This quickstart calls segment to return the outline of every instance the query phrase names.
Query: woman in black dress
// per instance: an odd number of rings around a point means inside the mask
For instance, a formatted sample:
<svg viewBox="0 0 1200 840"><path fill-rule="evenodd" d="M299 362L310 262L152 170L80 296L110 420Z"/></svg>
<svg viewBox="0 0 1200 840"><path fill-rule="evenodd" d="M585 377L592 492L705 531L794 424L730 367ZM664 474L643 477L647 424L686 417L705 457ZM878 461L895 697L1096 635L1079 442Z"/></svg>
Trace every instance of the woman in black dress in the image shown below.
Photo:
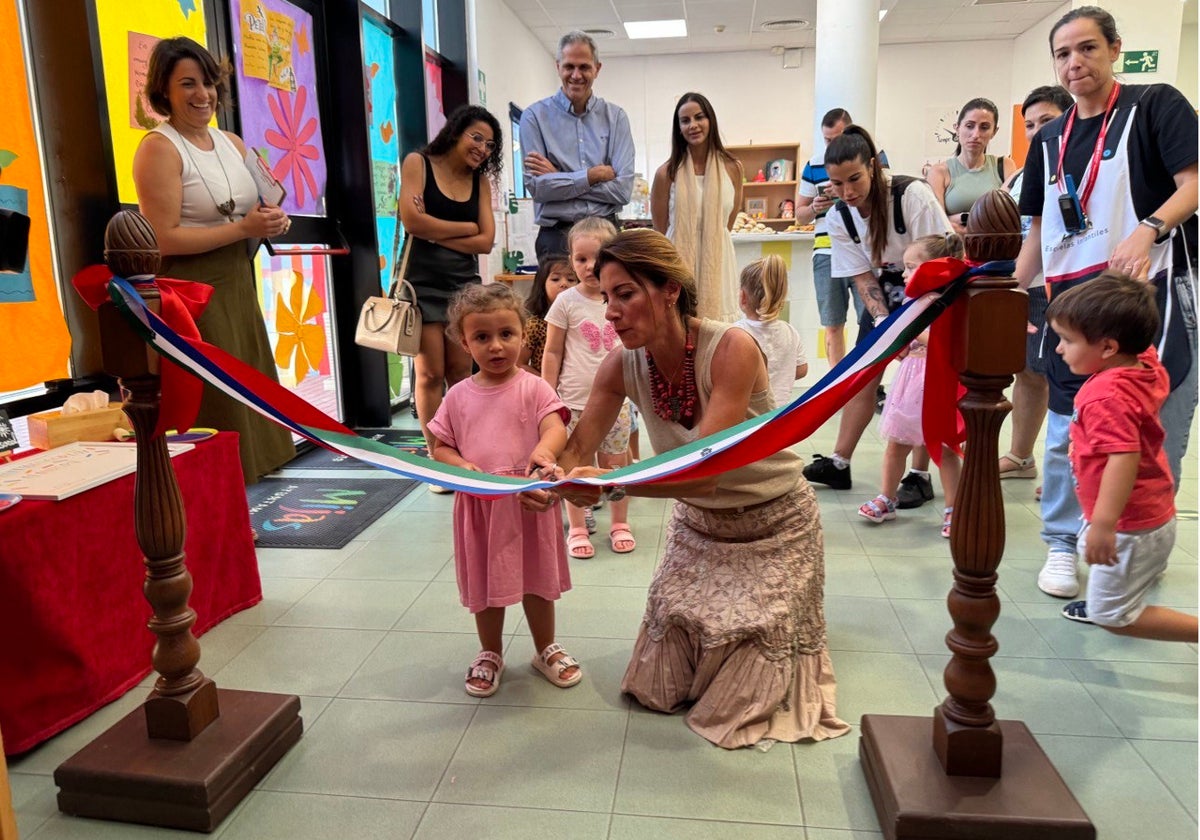
<svg viewBox="0 0 1200 840"><path fill-rule="evenodd" d="M407 235L412 239L406 277L416 290L423 321L420 350L415 360L417 414L428 443L427 423L440 405L445 389L470 375L471 358L460 344L449 339L445 332L448 302L462 286L479 282L478 255L492 251L495 231L491 205L491 179L501 169L502 137L498 121L485 109L478 106L463 106L455 110L433 141L421 151L408 154L402 163L400 217Z"/></svg>

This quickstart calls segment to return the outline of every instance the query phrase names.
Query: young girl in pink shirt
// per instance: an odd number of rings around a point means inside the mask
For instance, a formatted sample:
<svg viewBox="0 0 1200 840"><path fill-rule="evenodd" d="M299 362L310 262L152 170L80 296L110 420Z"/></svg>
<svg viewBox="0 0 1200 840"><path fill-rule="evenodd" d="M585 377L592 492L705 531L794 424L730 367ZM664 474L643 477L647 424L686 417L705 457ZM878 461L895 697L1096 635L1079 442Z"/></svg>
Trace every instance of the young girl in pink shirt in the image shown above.
<svg viewBox="0 0 1200 840"><path fill-rule="evenodd" d="M497 475L525 476L532 461L553 463L565 447L567 410L547 382L518 367L526 313L518 298L503 284L466 286L454 299L448 313L450 334L463 345L480 370L451 388L428 426L433 439L433 457L441 463ZM455 566L461 602L474 616L482 649L467 671L465 691L475 697L488 697L497 691L504 668L502 653L505 607L521 603L537 650L531 665L555 685L564 688L577 684L583 675L577 661L554 642L554 601L571 587L558 503L539 513L522 507L518 496L480 497L456 493L453 522Z"/></svg>

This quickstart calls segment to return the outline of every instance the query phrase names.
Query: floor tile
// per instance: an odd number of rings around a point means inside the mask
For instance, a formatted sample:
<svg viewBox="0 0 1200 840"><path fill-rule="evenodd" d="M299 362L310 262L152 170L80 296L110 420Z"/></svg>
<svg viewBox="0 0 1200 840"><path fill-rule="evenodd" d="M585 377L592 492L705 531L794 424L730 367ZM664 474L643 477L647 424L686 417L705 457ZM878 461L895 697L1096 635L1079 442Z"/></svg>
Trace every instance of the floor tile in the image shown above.
<svg viewBox="0 0 1200 840"><path fill-rule="evenodd" d="M222 626L231 624L268 626L272 624L318 583L315 579L301 578L278 578L262 577L263 600L254 606L232 616L224 622Z"/></svg>
<svg viewBox="0 0 1200 840"><path fill-rule="evenodd" d="M352 541L341 549L275 549L261 548L257 550L257 554L260 573L263 577L286 578L312 578L323 579L346 560L363 547L363 542Z"/></svg>
<svg viewBox="0 0 1200 840"><path fill-rule="evenodd" d="M246 648L212 676L222 687L261 691L276 691L334 697L362 662L384 637L382 631L288 627L272 627L267 629Z"/></svg>
<svg viewBox="0 0 1200 840"><path fill-rule="evenodd" d="M388 632L383 640L371 653L341 690L338 696L351 698L400 700L475 705L480 701L464 691L464 673L480 647L475 633Z"/></svg>
<svg viewBox="0 0 1200 840"><path fill-rule="evenodd" d="M336 699L261 784L262 790L428 801L438 784L476 709L465 705Z"/></svg>
<svg viewBox="0 0 1200 840"><path fill-rule="evenodd" d="M860 734L856 719L850 733L833 740L812 744L796 744L791 746L794 763L799 781L805 823L811 835L814 828L850 829L871 831L878 830L879 826L858 755Z"/></svg>
<svg viewBox="0 0 1200 840"><path fill-rule="evenodd" d="M1021 720L1037 735L1050 734L1120 736L1121 732L1080 683L1074 682L1061 663L1053 660L1010 657L996 657L991 662L998 689L991 701L997 718ZM948 655L920 657L931 682L940 683L949 659Z"/></svg>
<svg viewBox="0 0 1200 840"><path fill-rule="evenodd" d="M319 627L388 630L426 587L426 583L417 581L371 580L338 580L329 579L320 582L291 608L276 620L275 626Z"/></svg>
<svg viewBox="0 0 1200 840"><path fill-rule="evenodd" d="M1083 686L1127 738L1197 741L1197 669L1196 665L1147 662L1092 662L1073 660L1066 663Z"/></svg>
<svg viewBox="0 0 1200 840"><path fill-rule="evenodd" d="M904 653L912 653L913 649L903 631L888 599L834 595L827 595L825 599L825 609L828 637L828 646L831 651L870 651Z"/></svg>
<svg viewBox="0 0 1200 840"><path fill-rule="evenodd" d="M913 557L893 555L890 551L877 547L868 552L871 564L887 596L891 598L926 599L944 599L953 585L953 563L944 545L940 547L944 553Z"/></svg>
<svg viewBox="0 0 1200 840"><path fill-rule="evenodd" d="M891 604L913 649L920 654L940 654L947 651L945 636L954 626L947 608L946 599L934 600L892 599ZM992 629L992 633L1001 647L998 656L1017 655L1024 657L1054 657L1053 651L1018 609L1004 609L1002 604L1000 615Z"/></svg>
<svg viewBox="0 0 1200 840"><path fill-rule="evenodd" d="M668 715L637 709L630 716L615 806L618 813L799 825L803 822L789 744L777 744L765 753L754 749L724 750L709 743L688 728L682 714ZM664 774L663 762L668 756L673 770Z"/></svg>
<svg viewBox="0 0 1200 840"><path fill-rule="evenodd" d="M460 604L457 584L452 581L435 581L428 584L393 626L392 630L452 633L474 629L474 623L468 610ZM516 615L508 617L508 624L514 624ZM519 607L515 612L519 615Z"/></svg>
<svg viewBox="0 0 1200 840"><path fill-rule="evenodd" d="M911 654L846 651L830 651L837 682L837 709L839 717L846 722L857 725L863 714L927 715L942 698L940 690L936 693L917 657Z"/></svg>
<svg viewBox="0 0 1200 840"><path fill-rule="evenodd" d="M1046 598L1053 603L1028 604L1022 603L1015 605L1052 649L1057 656L1065 660L1080 660L1186 663L1197 663L1196 653L1186 645L1118 636L1095 626L1067 620L1060 614L1066 600Z"/></svg>
<svg viewBox="0 0 1200 840"><path fill-rule="evenodd" d="M639 587L601 586L576 586L556 603L556 626L559 635L571 637L617 638L631 640L636 638L644 612L646 600L646 590ZM525 633L524 622L520 631Z"/></svg>
<svg viewBox="0 0 1200 840"><path fill-rule="evenodd" d="M1039 736L1038 741L1096 828L1098 838L1190 838L1198 835L1195 821L1127 741L1120 739L1049 735Z"/></svg>
<svg viewBox="0 0 1200 840"><path fill-rule="evenodd" d="M581 840L604 840L608 835L608 814L520 808L433 803L429 805L413 840L462 840L467 837L491 840L527 840L531 838L577 838Z"/></svg>
<svg viewBox="0 0 1200 840"><path fill-rule="evenodd" d="M448 539L444 541L413 541L371 540L329 574L331 579L430 581L452 560L453 551L452 542Z"/></svg>
<svg viewBox="0 0 1200 840"><path fill-rule="evenodd" d="M48 777L14 772L9 775L10 793L18 830L21 837L30 837L36 829L58 813L56 797L57 788L52 782L48 783Z"/></svg>
<svg viewBox="0 0 1200 840"><path fill-rule="evenodd" d="M609 813L612 807L621 752L613 747L624 738L627 712L480 706L439 785L432 801L447 803L495 805L534 808L553 807L564 810Z"/></svg>
<svg viewBox="0 0 1200 840"><path fill-rule="evenodd" d="M8 759L9 771L50 776L58 766L143 703L149 690L141 686L136 686L128 692L73 726L17 757Z"/></svg>
<svg viewBox="0 0 1200 840"><path fill-rule="evenodd" d="M1189 741L1133 740L1129 742L1151 769L1188 812L1193 820L1197 820L1197 744Z"/></svg>
<svg viewBox="0 0 1200 840"><path fill-rule="evenodd" d="M612 817L612 824L608 836L609 840L694 840L701 837L707 840L805 840L805 831L803 827L755 824L744 822L718 822L672 818L645 817L617 814Z"/></svg>
<svg viewBox="0 0 1200 840"><path fill-rule="evenodd" d="M323 840L338 836L363 840L388 840L411 837L426 806L424 802L416 802L341 796L256 791L248 799L236 817L229 820L220 840Z"/></svg>
<svg viewBox="0 0 1200 840"><path fill-rule="evenodd" d="M57 814L48 820L30 837L24 840L189 840L194 840L198 836L195 832L116 822L71 817L61 814Z"/></svg>
<svg viewBox="0 0 1200 840"><path fill-rule="evenodd" d="M881 832L863 831L846 831L835 829L818 828L808 827L807 832L807 840L883 840L884 836Z"/></svg>
<svg viewBox="0 0 1200 840"><path fill-rule="evenodd" d="M825 557L825 568L826 572L825 591L826 596L841 595L880 598L885 597L885 593L869 559L862 554L852 555L832 555L827 549Z"/></svg>

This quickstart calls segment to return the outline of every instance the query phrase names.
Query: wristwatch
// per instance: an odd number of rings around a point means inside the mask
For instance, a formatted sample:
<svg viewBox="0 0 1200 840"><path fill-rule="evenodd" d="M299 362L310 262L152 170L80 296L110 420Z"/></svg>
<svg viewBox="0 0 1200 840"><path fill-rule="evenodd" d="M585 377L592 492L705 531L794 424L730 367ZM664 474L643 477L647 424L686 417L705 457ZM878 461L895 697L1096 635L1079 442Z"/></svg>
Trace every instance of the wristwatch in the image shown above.
<svg viewBox="0 0 1200 840"><path fill-rule="evenodd" d="M622 485L607 485L602 490L601 496L605 501L612 502L620 501L626 497L627 493L626 488Z"/></svg>
<svg viewBox="0 0 1200 840"><path fill-rule="evenodd" d="M1144 225L1155 230L1157 234L1155 242L1158 243L1164 241L1169 234L1166 224L1163 220L1153 215L1151 215L1139 221L1139 225Z"/></svg>

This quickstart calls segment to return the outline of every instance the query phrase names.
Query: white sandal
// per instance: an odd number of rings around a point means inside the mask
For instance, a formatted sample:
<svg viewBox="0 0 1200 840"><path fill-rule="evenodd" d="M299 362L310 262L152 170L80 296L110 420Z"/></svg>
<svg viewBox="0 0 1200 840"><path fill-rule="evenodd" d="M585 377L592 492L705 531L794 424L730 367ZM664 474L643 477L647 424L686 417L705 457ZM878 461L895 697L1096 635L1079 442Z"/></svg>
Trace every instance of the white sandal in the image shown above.
<svg viewBox="0 0 1200 840"><path fill-rule="evenodd" d="M468 668L464 685L466 693L475 697L489 697L496 693L500 684L500 679L505 667L502 657L494 651L482 650ZM469 682L473 679L488 682L488 687L482 688L474 686Z"/></svg>
<svg viewBox="0 0 1200 840"><path fill-rule="evenodd" d="M1037 475L1036 459L1032 456L1021 458L1009 451L1000 457L1001 467L999 474L1000 479L1035 479ZM1016 466L1006 470L1003 466L1003 461L1008 461Z"/></svg>
<svg viewBox="0 0 1200 840"><path fill-rule="evenodd" d="M582 670L579 666L579 662L565 652L561 645L552 642L539 654L535 655L531 663L534 669L541 673L548 681L560 688L568 688L578 683L582 678ZM561 674L572 668L576 669L573 676L564 678ZM548 661L555 655L559 653L563 654L560 658L552 662Z"/></svg>

